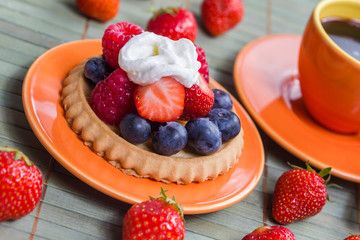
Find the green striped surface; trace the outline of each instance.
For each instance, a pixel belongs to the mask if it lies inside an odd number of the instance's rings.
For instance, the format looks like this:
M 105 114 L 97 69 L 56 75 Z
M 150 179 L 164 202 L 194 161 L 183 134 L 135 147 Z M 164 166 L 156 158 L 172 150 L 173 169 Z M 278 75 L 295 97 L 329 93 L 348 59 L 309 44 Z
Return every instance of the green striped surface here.
M 62 43 L 82 39 L 101 38 L 103 32 L 109 24 L 121 21 L 129 21 L 144 27 L 151 16 L 149 0 L 122 0 L 117 17 L 107 23 L 101 23 L 88 19 L 79 13 L 73 0 L 0 0 L 0 145 L 8 145 L 22 150 L 38 165 L 44 175 L 44 187 L 45 193 L 39 205 L 31 214 L 17 221 L 5 221 L 0 223 L 0 239 L 121 239 L 122 219 L 130 205 L 105 195 L 82 182 L 57 163 L 38 141 L 27 122 L 22 105 L 21 89 L 24 77 L 32 62 L 47 50 Z M 313 8 L 318 1 L 312 0 L 244 0 L 245 14 L 243 21 L 234 29 L 224 35 L 214 38 L 206 34 L 202 27 L 200 13 L 201 0 L 193 0 L 189 7 L 197 18 L 199 25 L 199 33 L 196 43 L 204 48 L 210 68 L 210 75 L 239 99 L 234 87 L 232 72 L 234 60 L 238 52 L 248 43 L 257 38 L 274 33 L 292 33 L 301 34 Z M 204 240 L 217 239 L 228 240 L 241 238 L 256 228 L 265 225 L 276 225 L 271 216 L 271 199 L 276 179 L 290 167 L 285 162 L 302 165 L 301 161 L 282 148 L 259 129 L 266 152 L 266 163 L 263 176 L 254 191 L 243 200 L 232 206 L 216 212 L 196 215 L 186 215 L 186 239 Z M 332 181 L 344 187 L 343 189 L 331 188 L 329 192 L 331 199 L 320 213 L 314 217 L 287 226 L 295 235 L 298 240 L 320 239 L 337 240 L 344 239 L 350 233 L 359 233 L 359 184 L 346 181 L 334 177 Z

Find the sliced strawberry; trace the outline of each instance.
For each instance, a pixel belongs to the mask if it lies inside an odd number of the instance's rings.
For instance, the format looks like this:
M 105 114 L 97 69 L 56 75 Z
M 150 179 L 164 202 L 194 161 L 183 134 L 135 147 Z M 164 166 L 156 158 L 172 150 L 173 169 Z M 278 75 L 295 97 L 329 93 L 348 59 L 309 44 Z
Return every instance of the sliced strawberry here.
M 194 84 L 191 88 L 185 88 L 185 104 L 182 116 L 181 117 L 182 120 L 188 120 L 199 117 L 203 117 L 209 113 L 213 106 L 214 102 L 214 94 L 208 83 L 206 81 L 201 75 L 199 81 L 199 85 Z
M 164 77 L 154 83 L 144 86 L 137 86 L 134 92 L 135 105 L 140 116 L 144 118 L 152 121 L 163 122 L 174 121 L 178 119 L 181 115 L 183 111 L 184 107 L 185 91 L 185 87 L 180 83 L 173 78 L 169 77 Z

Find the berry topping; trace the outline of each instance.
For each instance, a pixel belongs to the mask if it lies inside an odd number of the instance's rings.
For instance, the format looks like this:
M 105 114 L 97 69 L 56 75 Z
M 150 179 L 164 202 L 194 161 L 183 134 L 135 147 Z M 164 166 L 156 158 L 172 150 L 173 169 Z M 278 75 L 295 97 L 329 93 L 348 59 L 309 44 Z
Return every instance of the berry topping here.
M 21 152 L 15 149 L 8 147 L 0 147 L 0 181 L 1 185 L 0 204 L 0 222 L 9 219 L 15 220 L 23 217 L 33 211 L 40 199 L 42 192 L 42 174 L 36 166 Z
M 166 124 L 166 122 L 159 122 L 147 120 L 150 122 L 151 128 L 153 132 L 158 130 L 160 126 L 165 126 Z
M 101 58 L 91 58 L 86 62 L 84 70 L 84 74 L 85 78 L 89 80 L 95 84 L 97 84 L 99 81 L 104 80 L 105 77 L 110 74 L 112 70 L 111 68 L 105 60 Z
M 185 126 L 188 133 L 188 145 L 197 153 L 203 155 L 209 155 L 217 151 L 220 147 L 222 143 L 221 134 L 217 126 L 207 118 L 196 118 L 187 122 Z
M 176 202 L 174 197 L 171 199 L 166 196 L 165 192 L 161 187 L 161 192 L 160 197 L 156 198 L 150 197 L 150 200 L 138 203 L 132 206 L 127 212 L 123 220 L 122 240 L 143 239 L 173 239 L 184 240 L 185 228 L 183 217 L 183 211 L 181 206 Z
M 105 31 L 102 40 L 103 55 L 112 68 L 119 68 L 118 59 L 120 49 L 124 46 L 124 44 L 134 36 L 139 34 L 145 31 L 139 26 L 131 23 L 125 22 L 121 22 L 114 24 L 110 25 Z
M 147 30 L 156 34 L 168 37 L 173 40 L 177 40 L 181 38 L 186 38 L 194 42 L 197 36 L 198 26 L 195 18 L 192 12 L 186 9 L 178 7 L 169 7 L 165 8 L 162 8 L 155 12 L 153 17 L 148 21 L 147 26 Z
M 191 88 L 185 88 L 185 104 L 182 116 L 181 117 L 182 120 L 188 120 L 194 118 L 202 117 L 206 116 L 213 107 L 214 99 L 214 95 L 212 90 L 209 85 L 204 79 L 201 75 L 199 78 L 199 85 L 194 84 Z
M 99 82 L 95 87 L 92 92 L 91 106 L 93 110 L 101 120 L 108 124 L 113 125 L 118 125 L 123 117 L 128 113 L 134 111 L 133 92 L 136 86 L 136 85 L 128 79 L 126 72 L 119 68 L 114 71 L 104 80 Z
M 214 104 L 213 108 L 222 108 L 230 110 L 232 110 L 233 106 L 233 102 L 229 94 L 226 92 L 222 90 L 218 89 L 213 89 L 214 95 Z
M 213 108 L 209 113 L 207 116 L 208 117 L 210 121 L 214 122 L 218 127 L 221 133 L 222 139 L 224 142 L 229 140 L 237 136 L 241 129 L 241 125 L 239 117 L 233 112 L 227 109 L 215 108 Z
M 183 149 L 186 145 L 188 136 L 187 132 L 183 125 L 177 122 L 167 122 L 165 126 L 160 126 L 157 131 L 154 132 L 152 139 L 152 145 L 155 151 L 159 154 L 170 156 L 178 152 Z
M 149 122 L 145 119 L 141 117 L 134 113 L 129 113 L 122 119 L 119 126 L 121 135 L 124 139 L 131 143 L 135 144 L 139 144 L 145 142 L 149 137 L 151 133 L 151 126 Z
M 209 83 L 209 74 L 208 63 L 207 63 L 205 51 L 200 47 L 196 45 L 195 44 L 197 55 L 198 53 L 197 62 L 198 60 L 201 64 L 201 68 L 200 66 L 199 72 L 203 78 L 204 78 L 207 83 Z
M 184 108 L 185 91 L 185 87 L 181 83 L 177 82 L 174 78 L 168 77 L 164 77 L 159 80 L 151 84 L 143 86 L 138 85 L 134 92 L 135 105 L 138 112 L 140 116 L 151 121 L 164 122 L 174 121 L 178 119 L 182 113 Z

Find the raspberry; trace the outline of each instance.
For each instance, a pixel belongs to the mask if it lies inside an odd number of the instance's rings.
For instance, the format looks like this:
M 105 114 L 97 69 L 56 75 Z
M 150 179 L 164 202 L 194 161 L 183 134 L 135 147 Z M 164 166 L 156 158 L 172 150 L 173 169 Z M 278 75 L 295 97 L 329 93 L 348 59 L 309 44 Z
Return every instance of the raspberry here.
M 125 22 L 122 22 L 110 25 L 105 31 L 102 40 L 103 54 L 105 58 L 111 67 L 115 69 L 119 68 L 118 61 L 118 57 L 120 49 L 124 46 L 124 44 L 134 36 L 139 34 L 145 31 L 139 26 L 131 23 Z
M 197 62 L 198 60 L 201 64 L 201 68 L 200 66 L 199 72 L 205 80 L 207 82 L 209 82 L 209 73 L 208 64 L 206 58 L 206 56 L 204 50 L 200 47 L 196 45 L 195 44 L 196 50 L 196 51 L 198 55 Z
M 123 117 L 128 113 L 134 111 L 135 107 L 133 97 L 133 92 L 136 86 L 133 82 L 131 82 L 127 76 L 126 72 L 119 68 L 114 71 L 104 80 L 99 82 L 92 91 L 92 95 L 91 106 L 93 110 L 101 120 L 108 124 L 113 125 L 118 125 Z

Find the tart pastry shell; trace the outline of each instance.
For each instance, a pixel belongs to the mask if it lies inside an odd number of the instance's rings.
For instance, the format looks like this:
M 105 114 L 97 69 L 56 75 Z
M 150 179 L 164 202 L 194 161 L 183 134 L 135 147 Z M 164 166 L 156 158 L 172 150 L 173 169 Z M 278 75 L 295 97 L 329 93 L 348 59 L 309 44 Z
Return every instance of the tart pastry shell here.
M 165 156 L 152 152 L 151 147 L 151 140 L 139 145 L 135 145 L 128 142 L 117 134 L 119 130 L 115 127 L 108 125 L 98 118 L 89 105 L 89 101 L 91 98 L 91 87 L 88 81 L 84 77 L 83 70 L 87 60 L 74 67 L 63 82 L 63 87 L 61 93 L 61 100 L 65 113 L 65 118 L 74 132 L 79 136 L 81 140 L 97 154 L 101 156 L 112 165 L 125 173 L 136 177 L 147 178 L 168 183 L 187 184 L 193 182 L 201 182 L 214 179 L 218 176 L 224 174 L 237 163 L 241 154 L 244 143 L 243 138 L 243 130 L 234 138 L 222 144 L 221 148 L 216 152 L 207 156 L 203 156 L 193 153 L 190 149 L 186 148 L 171 156 Z M 92 164 L 85 161 L 84 159 L 84 164 Z

